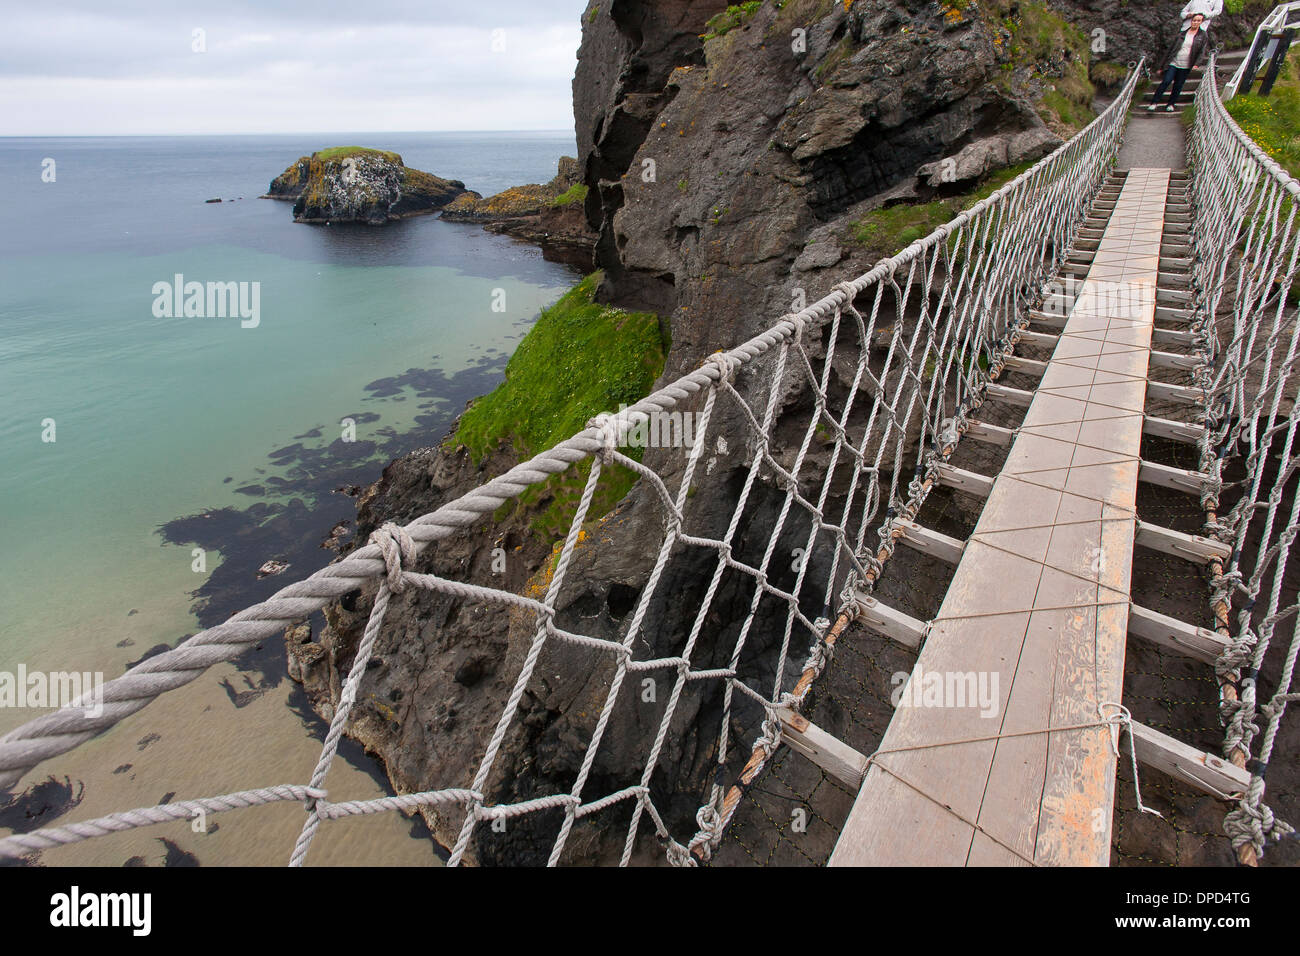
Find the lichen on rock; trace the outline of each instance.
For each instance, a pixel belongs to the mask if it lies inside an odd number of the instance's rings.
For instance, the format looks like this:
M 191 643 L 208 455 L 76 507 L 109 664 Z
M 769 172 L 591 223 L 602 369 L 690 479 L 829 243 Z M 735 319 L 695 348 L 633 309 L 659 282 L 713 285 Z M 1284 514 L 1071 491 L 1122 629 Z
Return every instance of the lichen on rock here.
M 467 193 L 463 182 L 446 179 L 406 166 L 398 153 L 361 147 L 335 147 L 300 158 L 272 181 L 265 198 L 292 200 L 294 221 L 308 223 L 360 222 L 372 225 L 382 225 L 398 219 L 435 212 Z

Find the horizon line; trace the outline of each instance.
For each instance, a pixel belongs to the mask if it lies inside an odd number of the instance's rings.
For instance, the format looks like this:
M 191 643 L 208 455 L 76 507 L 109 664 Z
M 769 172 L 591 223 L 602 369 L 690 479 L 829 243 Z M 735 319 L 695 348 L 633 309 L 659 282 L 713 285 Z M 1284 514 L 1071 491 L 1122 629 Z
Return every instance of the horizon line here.
M 154 133 L 1 133 L 0 139 L 115 138 L 154 138 L 196 136 L 294 136 L 377 135 L 383 136 L 434 133 L 462 134 L 505 133 L 559 133 L 576 135 L 576 131 L 564 128 L 524 128 L 520 129 L 402 130 L 326 130 L 282 132 L 176 132 Z

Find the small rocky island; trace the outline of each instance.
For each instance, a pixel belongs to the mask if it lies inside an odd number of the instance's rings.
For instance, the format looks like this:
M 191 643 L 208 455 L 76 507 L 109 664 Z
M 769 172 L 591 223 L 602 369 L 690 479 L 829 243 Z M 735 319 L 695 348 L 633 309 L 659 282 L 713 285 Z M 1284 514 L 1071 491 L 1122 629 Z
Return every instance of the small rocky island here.
M 360 222 L 372 225 L 383 225 L 390 221 L 436 212 L 467 193 L 463 182 L 443 179 L 435 175 L 405 166 L 400 155 L 394 152 L 361 147 L 335 147 L 302 157 L 271 182 L 266 198 L 294 201 L 293 214 L 295 222 L 314 223 Z

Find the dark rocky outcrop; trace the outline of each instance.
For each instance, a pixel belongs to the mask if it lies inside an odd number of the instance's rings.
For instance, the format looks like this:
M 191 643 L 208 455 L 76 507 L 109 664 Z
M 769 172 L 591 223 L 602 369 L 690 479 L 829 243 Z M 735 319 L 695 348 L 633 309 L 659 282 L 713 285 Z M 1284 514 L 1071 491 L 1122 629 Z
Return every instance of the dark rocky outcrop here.
M 475 193 L 465 193 L 443 208 L 441 219 L 460 222 L 501 222 L 539 215 L 581 182 L 577 161 L 574 157 L 560 157 L 556 176 L 548 183 L 515 186 L 489 197 L 484 198 Z
M 1087 74 L 1086 44 L 1044 41 L 1046 49 L 1018 60 L 1007 21 L 1021 9 L 1009 0 L 980 5 L 891 0 L 801 0 L 769 1 L 720 30 L 706 24 L 728 6 L 720 0 L 599 0 L 586 15 L 573 90 L 584 204 L 606 303 L 668 317 L 673 342 L 661 382 L 679 377 L 713 351 L 742 342 L 788 311 L 797 289 L 813 302 L 840 280 L 871 268 L 871 255 L 852 241 L 850 225 L 881 204 L 928 198 L 970 186 L 992 167 L 1036 159 L 1060 142 L 1069 125 L 1044 103 Z M 399 790 L 468 786 L 533 636 L 533 616 L 420 591 L 392 602 L 348 732 L 381 757 Z M 609 658 L 552 642 L 547 646 L 487 787 L 492 802 L 510 802 L 570 788 L 603 701 Z M 585 530 L 558 601 L 556 625 L 603 638 L 621 638 L 648 578 L 666 518 L 654 491 L 642 481 L 613 511 Z M 553 539 L 534 533 L 531 519 L 552 501 L 544 495 L 479 523 L 422 554 L 417 570 L 537 596 L 549 585 Z M 515 462 L 508 447 L 475 464 L 463 449 L 429 448 L 392 463 L 362 498 L 355 542 L 386 521 L 406 522 L 470 490 Z M 693 682 L 673 722 L 652 788 L 656 805 L 686 834 L 716 765 L 695 718 L 717 713 L 717 698 Z M 374 598 L 373 586 L 330 606 L 324 633 L 292 635 L 289 654 L 317 709 L 330 716 Z M 689 549 L 670 563 L 637 649 L 638 657 L 675 654 L 707 582 L 714 555 Z M 1159 25 L 1177 17 L 1179 3 L 1139 4 L 1110 0 L 1053 4 L 1086 38 L 1097 25 L 1108 30 L 1110 57 L 1119 60 L 1167 42 Z M 644 762 L 648 730 L 660 713 L 623 692 L 584 793 L 606 793 L 635 781 Z M 686 502 L 687 523 L 696 533 L 717 535 L 727 521 L 753 449 L 716 445 Z M 511 821 L 508 837 L 479 830 L 470 857 L 482 863 L 544 862 L 561 817 L 557 811 Z M 718 666 L 753 595 L 748 582 L 726 575 L 695 657 L 698 667 Z M 737 560 L 757 562 L 782 493 L 760 480 L 732 552 Z M 566 860 L 609 860 L 628 815 L 616 810 L 576 829 Z M 793 384 L 780 411 L 770 452 L 787 462 L 799 438 L 782 424 L 810 411 L 808 392 Z M 644 459 L 673 488 L 685 461 L 679 450 L 648 449 Z M 780 641 L 783 619 L 759 621 L 747 639 L 759 651 Z M 424 814 L 440 841 L 455 841 L 461 816 Z M 791 520 L 779 546 L 793 548 L 807 533 L 807 526 Z M 740 374 L 735 388 L 752 400 L 763 377 Z M 956 180 L 935 176 L 937 162 L 954 157 Z M 760 654 L 746 680 L 772 679 Z M 505 572 L 493 571 L 494 548 L 507 556 Z M 636 852 L 662 856 L 650 838 Z M 714 420 L 736 414 L 719 401 Z M 819 471 L 816 449 L 805 474 Z
M 292 200 L 294 221 L 308 223 L 357 222 L 378 226 L 398 219 L 435 212 L 466 193 L 463 182 L 445 179 L 405 166 L 399 154 L 360 147 L 343 147 L 321 151 L 300 159 L 272 181 L 265 198 Z
M 444 209 L 440 218 L 450 221 L 482 224 L 490 230 L 539 245 L 547 259 L 566 262 L 586 271 L 592 270 L 596 235 L 588 226 L 582 210 L 587 188 L 582 183 L 577 159 L 563 156 L 559 161 L 557 175 L 548 183 L 512 187 L 485 199 L 476 193 L 464 193 Z

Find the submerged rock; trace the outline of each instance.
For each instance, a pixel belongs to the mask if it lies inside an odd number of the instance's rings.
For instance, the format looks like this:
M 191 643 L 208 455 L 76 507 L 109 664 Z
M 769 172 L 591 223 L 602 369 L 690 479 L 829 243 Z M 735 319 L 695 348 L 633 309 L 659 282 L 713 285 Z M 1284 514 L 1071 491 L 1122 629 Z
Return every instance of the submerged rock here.
M 301 158 L 273 180 L 264 198 L 294 201 L 293 214 L 296 222 L 317 223 L 360 222 L 372 225 L 382 225 L 394 220 L 435 212 L 467 192 L 462 181 L 444 179 L 406 166 L 398 153 L 359 147 L 340 147 L 317 152 Z

